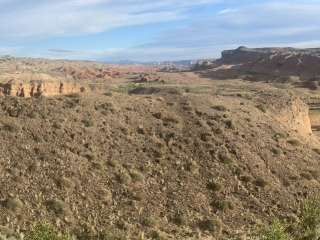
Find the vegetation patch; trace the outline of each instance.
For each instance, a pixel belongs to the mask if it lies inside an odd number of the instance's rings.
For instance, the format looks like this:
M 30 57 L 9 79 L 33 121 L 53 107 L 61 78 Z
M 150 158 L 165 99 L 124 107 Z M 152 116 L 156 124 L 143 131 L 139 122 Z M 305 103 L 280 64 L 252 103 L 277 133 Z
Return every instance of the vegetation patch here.
M 73 238 L 68 234 L 62 234 L 58 232 L 55 228 L 48 224 L 40 224 L 35 227 L 28 233 L 27 233 L 25 238 L 23 239 L 26 240 L 72 240 Z
M 295 139 L 290 139 L 286 141 L 293 146 L 300 146 L 301 144 L 301 142 L 299 140 Z

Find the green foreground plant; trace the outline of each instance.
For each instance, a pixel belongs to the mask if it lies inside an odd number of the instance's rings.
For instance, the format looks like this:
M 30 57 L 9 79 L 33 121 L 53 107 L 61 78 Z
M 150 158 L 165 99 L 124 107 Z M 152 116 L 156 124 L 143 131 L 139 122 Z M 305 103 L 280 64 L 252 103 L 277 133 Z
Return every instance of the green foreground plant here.
M 48 224 L 40 224 L 36 226 L 35 226 L 33 230 L 26 234 L 25 240 L 70 240 L 72 239 L 70 235 L 66 234 L 62 234 L 60 233 L 50 225 Z
M 275 220 L 271 225 L 267 227 L 259 233 L 255 239 L 262 240 L 320 240 L 320 197 L 315 197 L 309 199 L 305 201 L 303 205 L 301 206 L 300 213 L 297 220 L 291 223 L 286 223 L 285 221 Z

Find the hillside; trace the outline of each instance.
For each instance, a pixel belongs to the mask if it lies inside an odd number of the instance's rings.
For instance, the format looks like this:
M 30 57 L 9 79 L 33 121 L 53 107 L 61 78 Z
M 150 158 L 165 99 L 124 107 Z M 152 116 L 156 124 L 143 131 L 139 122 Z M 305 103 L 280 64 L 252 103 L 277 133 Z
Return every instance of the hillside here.
M 252 85 L 231 81 L 227 84 L 208 82 L 206 86 L 192 85 L 184 86 L 142 85 L 129 89 L 129 95 L 123 90 L 126 85 L 111 89 L 105 94 L 70 95 L 50 98 L 0 98 L 0 139 L 1 143 L 0 160 L 1 183 L 0 230 L 10 235 L 11 231 L 24 232 L 37 223 L 47 221 L 62 230 L 68 230 L 82 239 L 98 239 L 99 232 L 106 231 L 132 239 L 152 238 L 159 239 L 219 239 L 225 236 L 244 236 L 261 224 L 269 222 L 276 217 L 282 217 L 294 222 L 297 213 L 297 206 L 307 197 L 319 189 L 319 153 L 317 138 L 312 135 L 307 105 L 291 93 L 262 84 Z

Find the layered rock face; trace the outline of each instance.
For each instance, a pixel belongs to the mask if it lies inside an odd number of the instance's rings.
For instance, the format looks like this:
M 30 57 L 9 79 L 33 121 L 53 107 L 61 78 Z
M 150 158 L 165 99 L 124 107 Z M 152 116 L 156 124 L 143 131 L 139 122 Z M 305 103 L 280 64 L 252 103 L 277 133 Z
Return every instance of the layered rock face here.
M 302 80 L 303 82 L 318 81 L 320 74 L 320 49 L 306 49 L 284 48 L 252 48 L 240 47 L 234 50 L 227 50 L 222 52 L 222 56 L 219 60 L 212 62 L 209 69 L 212 77 L 221 78 L 236 78 L 246 76 L 253 80 L 273 80 L 280 81 L 281 76 L 285 78 L 295 76 Z M 220 66 L 229 66 L 223 68 Z
M 52 96 L 84 92 L 85 88 L 80 86 L 80 85 L 75 83 L 61 82 L 39 82 L 20 83 L 16 82 L 9 82 L 4 84 L 0 84 L 0 92 L 1 96 L 8 96 L 29 97 Z
M 309 112 L 309 108 L 301 99 L 297 98 L 292 100 L 282 108 L 281 109 L 278 113 L 274 115 L 274 118 L 278 120 L 281 124 L 286 125 L 286 126 L 299 134 L 304 137 L 310 137 L 312 133 L 311 121 L 310 119 Z
M 283 48 L 264 48 L 252 49 L 241 47 L 235 50 L 228 50 L 222 52 L 222 57 L 219 61 L 225 64 L 241 64 L 241 68 L 252 72 L 270 74 L 290 75 L 294 75 L 308 77 L 314 77 L 320 75 L 320 49 L 305 49 Z

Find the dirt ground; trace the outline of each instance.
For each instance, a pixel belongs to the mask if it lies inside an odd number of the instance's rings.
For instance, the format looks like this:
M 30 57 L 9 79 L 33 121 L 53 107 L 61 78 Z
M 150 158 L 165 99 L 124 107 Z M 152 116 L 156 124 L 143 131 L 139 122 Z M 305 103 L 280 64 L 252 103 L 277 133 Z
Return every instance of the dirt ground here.
M 305 198 L 316 193 L 320 186 L 319 162 L 320 158 L 318 139 L 309 132 L 308 106 L 301 100 L 299 91 L 283 89 L 271 85 L 238 80 L 220 81 L 201 78 L 193 73 L 152 73 L 164 81 L 134 83 L 141 73 L 135 72 L 121 75 L 111 81 L 100 80 L 93 92 L 35 99 L 10 97 L 0 98 L 0 232 L 23 232 L 40 222 L 49 222 L 61 230 L 67 230 L 83 239 L 98 239 L 100 231 L 109 231 L 128 239 L 167 239 L 221 239 L 229 237 L 243 238 L 252 231 L 278 216 L 294 222 L 298 214 L 298 207 Z

